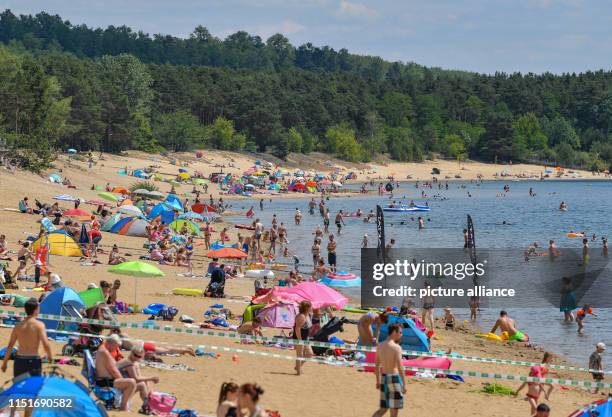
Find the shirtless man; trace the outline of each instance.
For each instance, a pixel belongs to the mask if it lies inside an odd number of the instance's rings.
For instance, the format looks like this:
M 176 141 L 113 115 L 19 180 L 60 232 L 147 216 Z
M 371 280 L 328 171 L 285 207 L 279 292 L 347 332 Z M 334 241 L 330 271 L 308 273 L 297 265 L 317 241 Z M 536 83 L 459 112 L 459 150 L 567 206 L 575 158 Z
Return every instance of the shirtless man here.
M 46 354 L 48 362 L 52 363 L 53 358 L 44 323 L 37 320 L 37 316 L 39 311 L 39 303 L 35 298 L 31 298 L 26 301 L 24 306 L 27 317 L 13 328 L 3 361 L 1 371 L 6 372 L 8 359 L 12 350 L 17 342 L 19 353 L 15 356 L 13 369 L 14 377 L 17 377 L 28 372 L 31 376 L 40 376 L 42 372 L 42 361 L 39 355 L 39 347 L 41 343 Z
M 517 341 L 526 342 L 530 340 L 527 334 L 524 334 L 520 331 L 516 329 L 515 321 L 508 316 L 506 311 L 502 310 L 500 313 L 500 317 L 498 318 L 490 332 L 494 334 L 499 327 L 502 332 L 507 332 L 509 337 L 508 340 L 513 340 Z
M 122 392 L 122 399 L 120 407 L 120 411 L 127 411 L 130 398 L 132 397 L 136 389 L 136 381 L 132 378 L 123 378 L 117 367 L 115 360 L 109 350 L 118 349 L 121 345 L 121 340 L 118 335 L 112 334 L 98 349 L 95 357 L 96 379 L 96 386 L 101 387 L 113 387 Z
M 365 346 L 376 346 L 380 333 L 381 325 L 388 323 L 388 317 L 386 313 L 378 314 L 374 312 L 368 312 L 361 317 L 358 323 L 358 330 L 360 339 L 359 344 Z M 374 336 L 372 329 L 372 325 L 376 325 L 376 335 Z
M 403 408 L 403 397 L 406 393 L 406 384 L 402 361 L 402 351 L 401 347 L 398 343 L 402 337 L 402 327 L 398 324 L 391 324 L 388 328 L 388 338 L 377 348 L 376 361 L 376 386 L 380 393 L 380 403 L 379 408 L 373 415 L 373 417 L 382 417 L 389 410 L 392 417 L 398 416 L 399 410 Z
M 335 218 L 335 222 L 337 229 L 337 234 L 340 235 L 341 233 L 342 226 L 344 225 L 343 215 L 343 211 L 341 210 L 336 214 Z

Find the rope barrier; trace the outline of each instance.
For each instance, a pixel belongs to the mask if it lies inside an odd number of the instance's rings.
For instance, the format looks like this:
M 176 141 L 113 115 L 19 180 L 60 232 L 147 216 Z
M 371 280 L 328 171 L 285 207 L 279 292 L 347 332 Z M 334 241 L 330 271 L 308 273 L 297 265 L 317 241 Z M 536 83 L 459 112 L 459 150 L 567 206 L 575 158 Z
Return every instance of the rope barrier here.
M 74 317 L 46 314 L 39 314 L 38 319 L 44 319 L 82 324 L 91 324 L 131 329 L 153 330 L 168 333 L 173 333 L 203 336 L 220 337 L 238 340 L 245 340 L 275 343 L 288 343 L 296 345 L 365 352 L 376 352 L 376 347 L 351 344 L 343 344 L 305 340 L 292 339 L 281 337 L 254 336 L 241 334 L 234 332 L 227 332 L 187 328 L 179 328 L 165 325 L 135 322 L 125 322 L 90 319 L 82 319 Z M 542 364 L 532 362 L 461 355 L 456 353 L 448 354 L 440 352 L 427 352 L 408 350 L 403 350 L 402 355 L 421 357 L 432 357 L 502 365 L 529 366 L 537 366 Z M 564 365 L 547 364 L 547 368 L 571 371 L 590 372 L 602 372 L 598 370 Z M 25 317 L 26 313 L 0 309 L 0 316 L 9 317 Z M 612 371 L 604 371 L 605 374 L 612 374 Z
M 612 388 L 612 383 L 595 382 L 580 380 L 575 380 L 559 378 L 543 378 L 520 375 L 489 372 L 469 371 L 456 370 L 456 371 L 434 368 L 404 366 L 403 370 L 408 371 L 438 375 L 481 378 L 485 379 L 506 380 L 520 382 L 528 382 L 556 384 L 574 387 L 595 388 L 601 388 L 608 389 Z M 304 362 L 308 362 L 338 366 L 345 366 L 358 368 L 375 367 L 377 364 L 369 363 L 364 363 L 356 361 L 343 361 L 314 358 L 298 357 L 290 355 L 284 355 L 275 353 L 238 348 L 199 344 L 197 346 L 202 348 L 221 351 L 248 354 L 254 356 L 258 356 L 295 361 L 298 359 Z M 56 333 L 84 336 L 108 338 L 104 336 L 59 330 L 47 330 Z M 129 339 L 127 340 L 142 341 L 138 339 Z M 13 327 L 11 326 L 3 325 L 2 327 Z

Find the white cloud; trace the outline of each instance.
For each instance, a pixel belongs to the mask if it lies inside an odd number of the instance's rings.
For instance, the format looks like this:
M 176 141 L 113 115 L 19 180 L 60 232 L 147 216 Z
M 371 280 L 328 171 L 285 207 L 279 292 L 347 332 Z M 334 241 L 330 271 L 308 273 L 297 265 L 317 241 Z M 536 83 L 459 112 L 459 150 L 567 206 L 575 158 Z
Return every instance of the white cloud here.
M 357 3 L 353 3 L 346 0 L 341 0 L 339 8 L 336 13 L 336 14 L 340 16 L 363 17 L 371 18 L 376 16 L 377 14 L 376 10 L 371 9 L 363 4 Z

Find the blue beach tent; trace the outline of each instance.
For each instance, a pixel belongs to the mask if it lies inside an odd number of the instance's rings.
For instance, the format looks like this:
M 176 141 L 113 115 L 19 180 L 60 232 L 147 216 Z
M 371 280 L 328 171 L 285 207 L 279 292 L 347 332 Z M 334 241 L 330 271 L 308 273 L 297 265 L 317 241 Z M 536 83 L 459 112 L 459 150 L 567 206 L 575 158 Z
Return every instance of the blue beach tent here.
M 85 304 L 79 295 L 70 287 L 59 288 L 48 294 L 40 304 L 40 314 L 63 315 L 82 319 L 80 312 L 81 309 L 85 308 Z M 41 319 L 48 330 L 57 330 L 78 331 L 78 323 L 68 322 L 60 322 L 55 320 Z M 66 338 L 65 335 L 49 332 L 49 338 L 58 339 Z
M 60 399 L 67 399 L 71 400 L 71 407 L 55 408 L 35 408 L 31 416 L 36 417 L 108 417 L 106 411 L 93 400 L 90 396 L 87 389 L 79 382 L 74 382 L 59 376 L 34 376 L 26 378 L 20 378 L 8 389 L 0 393 L 0 409 L 4 409 L 8 407 L 11 399 L 15 400 L 16 398 L 37 399 L 44 401 L 48 401 L 53 397 Z
M 388 335 L 387 329 L 389 324 L 399 323 L 403 326 L 401 345 L 403 350 L 410 350 L 422 352 L 427 352 L 430 350 L 428 338 L 422 331 L 418 329 L 412 320 L 393 315 L 389 315 L 387 324 L 382 325 L 379 338 L 379 342 L 384 341 Z M 376 334 L 376 326 L 373 325 L 373 333 Z

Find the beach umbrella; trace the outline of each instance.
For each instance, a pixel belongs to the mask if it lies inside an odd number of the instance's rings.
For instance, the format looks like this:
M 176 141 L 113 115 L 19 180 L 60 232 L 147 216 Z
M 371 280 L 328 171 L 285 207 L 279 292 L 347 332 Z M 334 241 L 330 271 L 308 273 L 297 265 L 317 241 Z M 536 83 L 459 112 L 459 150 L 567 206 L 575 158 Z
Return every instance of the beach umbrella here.
M 77 152 L 77 150 L 73 148 L 70 148 L 66 151 L 71 154 L 76 154 Z
M 148 196 L 155 199 L 160 199 L 164 197 L 164 194 L 158 191 L 151 191 L 147 193 Z
M 193 211 L 200 214 L 208 212 L 209 213 L 215 212 L 215 211 L 214 207 L 206 204 L 200 203 L 196 203 L 191 206 L 192 211 Z
M 119 205 L 120 206 L 122 206 L 133 205 L 133 201 L 131 199 L 127 198 L 123 200 Z
M 82 217 L 91 216 L 91 213 L 89 213 L 83 210 L 77 209 L 71 209 L 63 212 L 64 217 L 65 216 L 74 217 Z
M 341 182 L 337 181 L 333 181 L 332 184 L 333 185 L 337 187 L 343 187 L 343 184 Z
M 133 205 L 121 205 L 118 211 L 120 212 L 120 213 L 132 216 L 142 216 L 143 214 L 141 210 L 137 207 Z
M 136 277 L 135 283 L 134 300 L 136 304 L 138 281 L 138 277 L 161 277 L 165 276 L 164 272 L 152 264 L 140 261 L 127 261 L 113 266 L 108 269 L 108 272 L 116 274 Z
M 138 277 L 161 277 L 165 276 L 164 272 L 162 271 L 154 265 L 146 262 L 140 261 L 128 261 L 115 265 L 111 266 L 108 270 L 108 272 L 123 275 Z
M 133 194 L 142 195 L 149 194 L 149 190 L 145 189 L 137 189 L 131 192 Z
M 244 252 L 240 250 L 233 248 L 221 248 L 223 249 L 213 250 L 206 253 L 206 256 L 210 258 L 229 258 L 233 259 L 246 258 L 248 255 Z
M 292 302 L 299 303 L 305 300 L 310 301 L 313 308 L 321 308 L 329 306 L 333 306 L 340 309 L 348 304 L 348 298 L 331 288 L 323 284 L 316 282 L 303 282 L 293 287 L 281 287 L 277 286 L 267 293 L 251 301 L 255 304 L 263 303 L 266 304 L 277 302 Z
M 319 182 L 320 185 L 325 185 L 330 184 L 330 181 L 327 179 L 324 178 L 320 181 Z
M 184 180 L 186 180 L 190 178 L 190 175 L 188 173 L 184 172 L 183 172 L 179 174 L 178 173 L 178 177 Z
M 119 198 L 117 196 L 110 192 L 100 192 L 102 193 L 98 193 L 98 196 L 106 200 L 110 201 L 115 202 L 119 201 Z
M 53 199 L 63 201 L 76 201 L 77 199 L 77 198 L 71 195 L 65 194 L 60 194 L 53 197 Z
M 196 178 L 191 180 L 194 185 L 201 185 L 205 184 L 205 180 L 201 178 Z
M 203 221 L 204 219 L 204 217 L 202 215 L 192 211 L 188 212 L 179 216 L 179 219 L 189 219 Z

